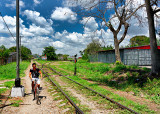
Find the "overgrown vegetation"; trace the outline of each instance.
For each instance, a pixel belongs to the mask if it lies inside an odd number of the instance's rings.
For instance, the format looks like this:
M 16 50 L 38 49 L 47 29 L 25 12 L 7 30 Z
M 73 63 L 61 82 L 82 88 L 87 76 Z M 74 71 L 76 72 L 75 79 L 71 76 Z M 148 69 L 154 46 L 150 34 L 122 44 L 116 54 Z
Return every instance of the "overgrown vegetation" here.
M 160 91 L 159 87 L 160 83 L 160 79 L 148 79 L 147 77 L 150 71 L 150 69 L 144 68 L 140 68 L 137 66 L 126 66 L 122 64 L 116 64 L 96 63 L 87 63 L 86 61 L 80 60 L 77 64 L 77 75 L 79 78 L 89 80 L 100 83 L 100 84 L 104 84 L 111 87 L 112 88 L 117 89 L 123 91 L 129 92 L 133 92 L 133 95 L 143 97 L 147 99 L 153 100 L 155 103 L 160 104 L 160 97 L 159 95 Z M 53 67 L 61 72 L 65 75 L 73 75 L 74 71 L 74 63 L 72 62 L 56 62 L 55 66 L 52 62 L 52 67 Z
M 21 55 L 21 59 L 24 60 L 31 60 L 32 56 L 31 54 L 32 54 L 31 50 L 28 48 L 24 46 L 22 46 L 20 47 Z M 12 46 L 14 47 L 9 48 L 10 52 L 16 52 L 16 46 Z
M 82 73 L 79 72 L 80 69 L 83 69 L 81 68 L 79 69 L 78 70 L 78 75 L 76 76 L 70 76 L 70 78 L 86 86 L 88 86 L 93 89 L 105 95 L 106 95 L 115 100 L 118 102 L 119 102 L 126 106 L 131 108 L 136 111 L 140 113 L 154 113 L 154 111 L 149 110 L 146 105 L 141 105 L 125 98 L 121 97 L 120 96 L 109 91 L 101 87 L 96 84 L 89 83 L 88 81 L 83 79 L 85 77 L 82 77 Z M 53 68 L 62 73 L 66 75 L 71 75 L 73 70 L 71 70 L 73 67 L 68 65 L 74 65 L 70 62 L 58 62 L 58 63 L 56 62 L 55 64 L 53 63 L 50 64 Z M 73 82 L 67 81 L 63 78 L 60 79 L 64 79 L 62 80 L 66 82 L 64 83 L 68 83 L 70 84 L 72 83 L 73 85 L 72 87 L 76 89 L 76 90 L 80 89 L 78 90 L 84 90 L 79 92 L 82 92 L 86 94 L 86 91 L 88 95 L 86 96 L 90 96 L 92 92 L 89 94 L 87 91 L 89 90 L 86 90 L 82 87 L 75 84 L 73 84 Z M 97 64 L 92 63 L 93 65 L 98 66 L 98 64 L 102 65 L 106 65 L 105 64 L 101 63 L 95 63 Z M 103 100 L 100 100 L 99 102 L 100 104 L 106 101 Z M 137 66 L 133 66 L 130 68 L 134 68 Z M 82 63 L 86 65 L 88 64 L 89 65 L 88 63 Z M 63 66 L 63 69 L 59 67 L 62 66 Z M 108 109 L 112 108 L 110 107 L 106 108 Z M 95 100 L 98 98 L 95 96 L 96 97 Z M 94 99 L 93 97 L 92 101 Z M 109 65 L 111 64 L 106 64 Z M 111 68 L 110 66 L 109 69 Z M 86 69 L 88 68 L 83 68 Z M 99 70 L 102 71 L 104 70 Z M 90 71 L 89 69 L 88 71 Z M 99 72 L 98 70 L 97 72 Z M 112 104 L 111 106 L 113 106 Z M 69 68 L 70 66 L 70 69 Z M 94 72 L 94 69 L 93 70 Z
M 0 80 L 9 80 L 17 78 L 16 77 L 16 63 L 14 62 L 12 63 L 10 63 L 6 65 L 1 66 L 0 69 Z M 4 82 L 1 86 L 2 87 L 7 87 L 5 88 L 0 88 L 0 96 L 1 98 L 1 94 L 5 92 L 7 91 L 5 90 L 11 89 L 14 84 L 14 81 L 6 81 L 8 82 Z M 21 77 L 25 76 L 25 72 L 24 72 L 27 68 L 30 63 L 31 62 L 23 61 L 20 65 L 20 77 Z
M 44 47 L 44 49 L 42 55 L 45 56 L 43 55 L 47 56 L 47 60 L 57 60 L 58 58 L 55 52 L 56 51 L 55 47 L 49 46 L 48 47 Z
M 10 63 L 6 65 L 1 66 L 0 69 L 0 80 L 12 79 L 16 78 L 16 62 L 12 62 L 14 63 Z M 24 76 L 24 70 L 26 70 L 28 66 L 30 63 L 31 62 L 24 61 L 22 63 L 21 61 L 20 68 L 20 75 L 21 77 Z
M 15 107 L 19 107 L 20 103 L 22 103 L 24 101 L 20 99 L 13 99 L 15 100 L 11 100 L 12 105 L 11 106 Z

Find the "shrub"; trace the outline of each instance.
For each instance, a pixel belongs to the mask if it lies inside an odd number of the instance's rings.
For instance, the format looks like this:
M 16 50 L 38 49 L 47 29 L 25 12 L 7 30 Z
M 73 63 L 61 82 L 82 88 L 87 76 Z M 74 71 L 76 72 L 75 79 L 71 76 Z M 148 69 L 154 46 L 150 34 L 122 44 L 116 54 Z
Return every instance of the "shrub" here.
M 116 61 L 116 65 L 120 65 L 122 63 L 120 61 Z
M 117 65 L 115 65 L 117 66 L 113 68 L 113 72 L 120 72 L 122 70 L 126 69 L 126 66 L 121 64 Z

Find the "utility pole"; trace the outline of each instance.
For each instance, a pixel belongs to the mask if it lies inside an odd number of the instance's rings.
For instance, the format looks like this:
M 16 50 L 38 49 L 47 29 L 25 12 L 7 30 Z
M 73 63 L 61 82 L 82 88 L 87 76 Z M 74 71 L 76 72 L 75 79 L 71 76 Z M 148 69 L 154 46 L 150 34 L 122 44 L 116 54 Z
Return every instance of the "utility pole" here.
M 16 80 L 17 82 L 15 82 L 15 87 L 16 86 L 21 85 L 20 84 L 19 75 L 19 66 L 20 60 L 19 56 L 20 58 L 19 53 L 19 0 L 16 0 L 16 50 L 17 54 L 16 61 L 17 65 L 16 63 L 17 67 L 16 65 L 16 71 L 17 75 Z M 17 81 L 18 79 L 19 81 Z M 17 85 L 16 84 L 17 83 Z
M 20 46 L 19 41 L 19 0 L 16 0 L 16 50 L 17 54 L 16 61 L 16 73 L 17 75 L 15 81 L 15 85 L 13 88 L 12 86 L 11 97 L 23 97 L 25 92 L 24 86 L 21 85 L 21 81 L 19 73 L 21 72 L 19 72 L 20 68 L 19 70 L 20 61 L 19 46 Z
M 76 59 L 77 55 L 77 53 L 74 57 L 75 66 L 74 75 L 75 77 L 76 75 L 76 68 L 77 70 L 76 66 L 77 58 Z
M 20 36 L 20 62 L 22 62 L 21 51 L 21 38 L 24 36 Z

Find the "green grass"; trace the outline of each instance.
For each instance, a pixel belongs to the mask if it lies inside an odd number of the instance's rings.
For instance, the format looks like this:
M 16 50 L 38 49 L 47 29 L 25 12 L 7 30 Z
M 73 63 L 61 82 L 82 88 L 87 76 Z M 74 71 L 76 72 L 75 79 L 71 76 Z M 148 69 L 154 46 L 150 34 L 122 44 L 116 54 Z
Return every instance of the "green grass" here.
M 54 61 L 52 61 L 40 60 L 35 60 L 39 63 L 42 64 L 52 62 Z
M 76 81 L 93 89 L 107 96 L 111 96 L 109 97 L 113 99 L 116 101 L 121 103 L 126 106 L 131 108 L 136 111 L 142 113 L 154 113 L 154 111 L 149 110 L 147 106 L 145 105 L 141 105 L 130 100 L 128 100 L 124 98 L 119 96 L 119 95 L 111 93 L 113 92 L 107 91 L 108 90 L 102 88 L 96 84 L 92 84 L 87 81 L 83 79 L 81 79 L 81 76 L 70 76 L 70 78 Z M 82 69 L 82 67 L 78 69 L 78 72 L 81 74 L 89 76 L 89 75 L 93 76 L 94 75 L 95 77 L 100 75 L 102 74 L 98 71 L 93 73 L 94 72 L 90 70 L 87 69 L 89 68 L 87 68 Z M 75 65 L 73 64 L 69 62 L 70 63 L 66 62 L 68 63 L 64 62 L 66 63 L 62 62 L 57 62 L 61 65 L 58 65 L 58 67 L 63 68 L 69 71 L 75 71 L 72 68 L 75 68 L 73 67 Z M 65 73 L 67 75 L 72 74 L 63 70 L 58 69 L 56 66 L 52 65 L 52 67 L 58 71 L 59 71 L 64 74 Z M 78 90 L 85 90 L 83 89 L 82 88 L 78 86 L 79 88 L 76 90 L 80 89 Z M 107 76 L 109 77 L 105 76 L 108 77 L 105 79 L 110 79 L 111 76 Z M 87 72 L 91 72 L 88 74 L 86 74 L 88 73 L 84 71 L 87 70 L 89 71 Z M 74 65 L 72 66 L 68 66 L 71 64 Z M 97 63 L 101 65 L 103 64 L 99 63 Z M 86 63 L 85 66 L 86 67 Z M 103 77 L 105 77 L 104 75 Z M 96 97 L 95 99 L 97 99 Z M 101 102 L 100 100 L 99 102 Z
M 8 88 L 12 88 L 15 82 L 13 81 L 8 81 L 4 83 L 4 86 Z
M 15 107 L 19 107 L 20 103 L 24 102 L 22 101 L 24 100 L 13 100 L 11 101 L 12 105 L 11 106 Z
M 150 80 L 145 77 L 150 71 L 150 69 L 146 68 L 140 68 L 137 66 L 131 65 L 133 66 L 125 66 L 123 65 L 119 66 L 111 64 L 101 63 L 90 63 L 80 62 L 82 63 L 77 63 L 77 76 L 80 78 L 84 78 L 88 80 L 94 81 L 99 83 L 104 84 L 111 87 L 111 88 L 116 89 L 123 91 L 129 92 L 133 92 L 135 96 L 142 96 L 145 98 L 155 102 L 155 103 L 160 104 L 160 97 L 159 95 L 160 91 L 159 86 L 160 88 L 160 79 L 158 79 Z M 58 71 L 64 74 L 65 75 L 73 75 L 74 71 L 74 63 L 72 62 L 56 62 L 55 66 L 54 63 L 54 61 L 51 66 Z M 107 67 L 109 70 L 103 73 L 100 70 L 98 71 L 98 66 L 101 67 Z M 97 68 L 93 68 L 93 66 L 96 67 L 97 67 Z
M 12 63 L 10 63 L 6 65 L 0 66 L 0 80 L 9 80 L 17 78 L 16 77 L 16 63 L 14 62 Z M 6 83 L 5 81 L 1 87 L 6 87 L 8 88 L 4 88 L 0 89 L 0 97 L 1 95 L 1 94 L 5 92 L 9 89 L 11 89 L 14 84 L 14 81 L 7 81 Z M 24 71 L 27 69 L 27 68 L 30 63 L 31 62 L 23 61 L 20 65 L 20 77 L 26 76 L 25 75 Z
M 7 87 L 5 88 L 1 88 L 0 91 L 0 97 L 1 95 L 1 94 L 5 92 L 6 90 L 11 89 L 14 83 L 14 81 L 8 81 L 4 83 L 3 86 L 0 87 Z
M 135 96 L 139 96 L 143 95 L 144 98 L 149 99 L 153 101 L 158 104 L 160 104 L 160 88 L 159 90 L 160 84 L 160 79 L 155 79 L 151 80 L 145 77 L 150 71 L 150 69 L 146 68 L 138 68 L 140 67 L 134 65 L 130 66 L 120 65 L 111 64 L 103 63 L 88 63 L 84 61 L 78 61 L 77 64 L 77 81 L 82 79 L 82 78 L 103 84 L 110 87 L 114 89 L 117 89 L 123 91 L 129 92 L 133 92 Z M 55 69 L 65 75 L 69 75 L 72 76 L 74 73 L 74 66 L 75 64 L 72 62 L 67 62 L 57 61 L 51 63 L 51 67 Z M 136 110 L 144 110 L 145 113 L 149 111 L 150 112 L 146 106 L 144 105 L 135 105 Z M 127 102 L 127 106 L 128 104 L 132 105 L 132 103 L 131 102 Z M 100 92 L 100 93 L 104 91 L 102 90 L 98 91 Z M 74 77 L 72 77 L 70 78 L 74 79 Z M 55 65 L 53 64 L 56 63 Z M 83 81 L 82 84 L 84 83 Z
M 16 62 L 12 62 L 14 63 L 10 63 L 6 65 L 0 66 L 0 80 L 12 79 L 16 78 Z M 20 66 L 20 75 L 21 77 L 24 76 L 24 70 L 26 70 L 28 66 L 30 63 L 31 62 L 25 62 L 25 61 L 21 63 Z
M 125 98 L 111 92 L 107 90 L 102 88 L 96 84 L 92 84 L 87 81 L 76 76 L 71 76 L 68 78 L 70 78 L 80 83 L 81 83 L 81 84 L 93 89 L 94 90 L 101 93 L 101 94 L 105 95 L 126 106 L 129 107 L 134 110 L 140 113 L 147 113 L 145 112 L 150 113 L 154 113 L 154 111 L 149 110 L 147 106 L 145 105 L 141 105 Z M 85 89 L 83 87 L 79 87 L 79 85 L 76 86 L 80 89 L 79 90 L 83 91 L 81 90 Z M 99 100 L 98 98 L 97 100 Z
M 1 94 L 5 92 L 7 89 L 8 88 L 1 88 L 0 91 L 0 96 L 1 98 Z
M 93 101 L 97 103 L 98 104 L 99 104 L 97 108 L 99 107 L 100 109 L 105 110 L 113 110 L 114 108 L 114 113 L 131 113 L 127 110 L 123 110 L 121 109 L 116 105 L 107 100 L 106 100 L 100 96 L 81 86 L 80 86 L 77 84 L 69 80 L 64 77 L 61 77 L 61 80 L 64 82 L 70 87 L 74 89 L 80 94 L 82 94 L 86 96 L 86 99 L 87 97 L 89 101 Z M 83 81 L 80 81 L 84 84 L 86 82 L 84 81 L 82 82 Z M 93 87 L 95 85 L 89 84 Z M 75 81 L 77 81 L 76 79 Z
M 160 104 L 160 96 L 157 95 L 160 93 L 159 84 L 160 86 L 160 79 L 149 80 L 144 76 L 150 72 L 150 69 L 144 68 L 140 68 L 137 66 L 131 65 L 133 66 L 117 65 L 102 63 L 94 63 L 78 62 L 77 65 L 77 75 L 82 78 L 85 78 L 89 80 L 97 82 L 102 83 L 115 89 L 116 89 L 128 92 L 133 91 L 135 96 L 140 96 L 143 94 L 144 97 L 153 101 L 158 104 Z M 58 62 L 59 65 L 51 65 L 52 67 L 65 75 L 73 75 L 74 71 L 74 63 L 72 62 Z M 60 67 L 61 69 L 61 70 L 59 69 Z

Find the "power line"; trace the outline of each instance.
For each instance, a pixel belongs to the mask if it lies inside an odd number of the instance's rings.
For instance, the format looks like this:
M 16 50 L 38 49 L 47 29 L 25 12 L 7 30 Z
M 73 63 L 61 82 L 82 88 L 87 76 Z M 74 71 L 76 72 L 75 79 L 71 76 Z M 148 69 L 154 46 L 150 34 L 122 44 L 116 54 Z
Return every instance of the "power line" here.
M 8 30 L 11 35 L 15 41 L 16 41 L 16 40 L 10 30 L 6 22 L 1 13 L 0 11 L 0 14 Z

